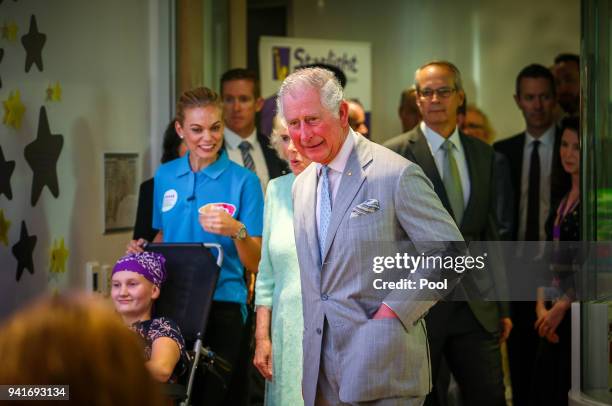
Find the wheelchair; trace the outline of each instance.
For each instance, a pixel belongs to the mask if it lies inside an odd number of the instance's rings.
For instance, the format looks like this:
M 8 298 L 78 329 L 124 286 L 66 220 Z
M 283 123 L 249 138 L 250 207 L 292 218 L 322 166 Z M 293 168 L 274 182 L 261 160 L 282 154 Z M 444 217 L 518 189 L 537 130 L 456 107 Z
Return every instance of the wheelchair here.
M 180 378 L 179 383 L 169 383 L 164 385 L 163 390 L 166 396 L 184 406 L 191 405 L 193 388 L 197 370 L 201 367 L 219 378 L 222 384 L 226 385 L 218 373 L 217 368 L 228 371 L 231 367 L 226 361 L 219 357 L 209 348 L 204 347 L 202 340 L 205 333 L 214 293 L 223 260 L 223 251 L 221 245 L 210 243 L 150 243 L 144 246 L 145 250 L 163 254 L 166 259 L 167 278 L 161 290 L 160 297 L 156 300 L 153 311 L 153 316 L 165 316 L 175 321 L 179 326 L 188 348 L 193 348 L 188 352 L 189 360 L 186 373 Z M 217 259 L 212 254 L 210 249 L 217 250 Z

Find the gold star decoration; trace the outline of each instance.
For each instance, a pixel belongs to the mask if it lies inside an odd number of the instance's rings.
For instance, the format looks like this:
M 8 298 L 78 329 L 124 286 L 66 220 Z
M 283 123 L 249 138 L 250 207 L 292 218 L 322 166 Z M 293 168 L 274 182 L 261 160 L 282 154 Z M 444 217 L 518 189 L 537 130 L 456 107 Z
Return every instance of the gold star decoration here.
M 64 239 L 62 238 L 58 241 L 54 239 L 53 247 L 50 253 L 50 273 L 66 273 L 66 262 L 69 255 L 69 251 L 65 248 L 64 243 Z
M 1 242 L 6 246 L 8 246 L 8 232 L 10 228 L 11 222 L 6 219 L 4 215 L 4 211 L 0 208 L 0 242 Z
M 56 81 L 55 85 L 49 85 L 46 90 L 46 101 L 56 102 L 61 101 L 62 95 L 62 89 L 58 81 L 57 83 Z
M 2 38 L 12 42 L 16 41 L 17 37 L 18 28 L 16 24 L 12 21 L 10 21 L 7 25 L 6 21 L 2 27 Z
M 3 102 L 5 112 L 3 119 L 3 123 L 8 126 L 14 127 L 15 129 L 19 129 L 21 126 L 23 116 L 25 112 L 25 106 L 21 102 L 20 98 L 20 94 L 18 90 L 14 91 L 16 92 L 11 92 L 8 99 Z

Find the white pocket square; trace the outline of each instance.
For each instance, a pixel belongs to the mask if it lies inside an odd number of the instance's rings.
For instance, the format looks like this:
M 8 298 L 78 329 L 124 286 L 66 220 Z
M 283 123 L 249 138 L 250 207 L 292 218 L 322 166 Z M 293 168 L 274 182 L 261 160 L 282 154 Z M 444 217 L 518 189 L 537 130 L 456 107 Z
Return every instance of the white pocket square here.
M 370 214 L 380 210 L 380 202 L 376 199 L 369 199 L 354 207 L 351 212 L 350 218 L 354 218 L 360 216 Z

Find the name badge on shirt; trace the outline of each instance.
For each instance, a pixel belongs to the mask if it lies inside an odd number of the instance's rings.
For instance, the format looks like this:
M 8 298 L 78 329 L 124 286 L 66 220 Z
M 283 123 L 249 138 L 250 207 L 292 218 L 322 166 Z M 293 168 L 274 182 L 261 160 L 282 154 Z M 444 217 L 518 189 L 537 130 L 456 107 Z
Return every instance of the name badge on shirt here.
M 164 193 L 164 194 L 162 206 L 162 212 L 166 212 L 172 209 L 175 205 L 178 199 L 178 194 L 176 190 L 172 189 L 168 190 Z

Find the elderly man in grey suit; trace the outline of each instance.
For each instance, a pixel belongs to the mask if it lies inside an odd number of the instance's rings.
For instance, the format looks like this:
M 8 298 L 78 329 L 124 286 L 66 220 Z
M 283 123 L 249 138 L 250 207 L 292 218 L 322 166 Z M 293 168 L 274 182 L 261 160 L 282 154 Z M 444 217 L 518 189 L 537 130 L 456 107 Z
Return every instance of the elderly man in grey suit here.
M 293 142 L 301 154 L 314 161 L 296 180 L 293 188 L 295 237 L 301 274 L 304 320 L 304 349 L 303 392 L 306 405 L 420 405 L 431 388 L 430 366 L 426 331 L 422 316 L 447 290 L 425 292 L 418 289 L 375 290 L 363 283 L 373 266 L 364 260 L 384 241 L 411 241 L 415 243 L 437 241 L 463 241 L 460 232 L 434 192 L 431 183 L 416 164 L 360 136 L 350 129 L 348 122 L 348 107 L 341 88 L 332 73 L 322 69 L 314 68 L 296 71 L 285 79 L 279 91 L 278 110 L 286 122 Z M 449 290 L 458 282 L 459 277 L 449 277 Z
M 495 180 L 494 171 L 495 165 L 493 148 L 481 141 L 464 134 L 457 129 L 457 109 L 465 99 L 460 72 L 455 65 L 447 61 L 431 61 L 420 67 L 415 73 L 415 84 L 417 91 L 417 101 L 423 120 L 417 127 L 388 141 L 384 145 L 419 165 L 434 185 L 434 189 L 446 208 L 453 216 L 466 241 L 499 241 L 496 219 Z M 507 338 L 512 327 L 507 302 L 475 300 L 469 302 L 454 301 L 436 304 L 428 314 L 426 320 L 430 341 L 434 388 L 424 405 L 431 406 L 440 404 L 437 397 L 444 397 L 447 387 L 439 387 L 438 375 L 443 354 L 460 387 L 465 406 L 504 406 L 505 402 L 500 347 L 499 343 Z M 507 283 L 502 264 L 497 262 L 490 272 L 483 273 L 482 277 L 489 280 L 481 284 L 482 297 L 495 297 L 507 300 Z

